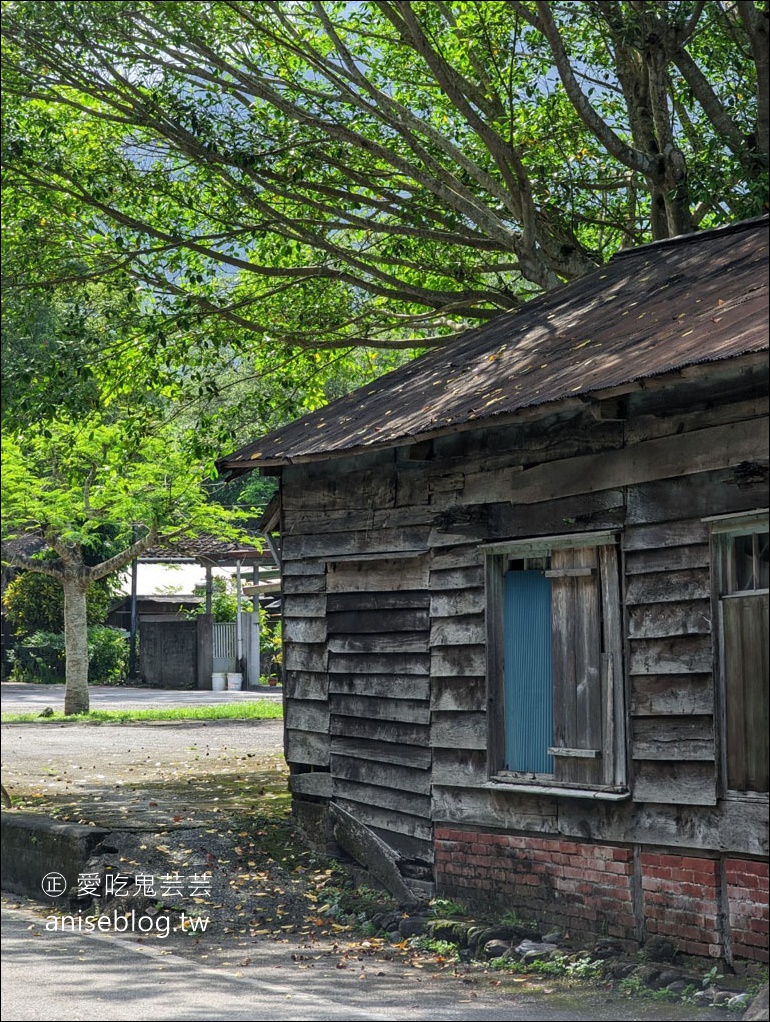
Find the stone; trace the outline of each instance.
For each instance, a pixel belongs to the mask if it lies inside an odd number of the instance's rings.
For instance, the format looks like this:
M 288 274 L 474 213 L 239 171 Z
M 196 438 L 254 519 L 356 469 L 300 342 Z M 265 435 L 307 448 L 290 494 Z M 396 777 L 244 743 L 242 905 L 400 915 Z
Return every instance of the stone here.
M 645 985 L 653 988 L 658 985 L 658 980 L 661 974 L 662 970 L 656 966 L 647 965 L 639 968 L 636 973 L 641 982 Z
M 515 953 L 519 955 L 523 961 L 531 961 L 550 957 L 554 953 L 558 951 L 558 946 L 552 943 L 540 942 L 525 940 L 515 947 Z
M 530 964 L 536 961 L 547 960 L 551 958 L 557 949 L 554 945 L 550 951 L 543 948 L 534 948 L 524 953 L 521 958 L 522 964 Z
M 682 979 L 678 979 L 666 984 L 665 988 L 673 994 L 680 995 L 687 988 L 688 984 Z
M 488 941 L 495 939 L 504 940 L 510 943 L 516 938 L 516 934 L 511 926 L 501 924 L 496 926 L 482 927 L 470 927 L 468 933 L 468 946 L 475 952 L 478 948 L 483 948 Z
M 644 944 L 642 952 L 644 958 L 649 961 L 658 962 L 672 962 L 678 952 L 676 945 L 671 941 L 666 938 L 655 936 L 648 939 Z
M 70 892 L 77 889 L 78 876 L 94 850 L 108 832 L 100 828 L 71 823 L 32 813 L 3 813 L 0 818 L 1 876 L 3 889 L 30 897 L 48 904 L 66 900 Z M 50 874 L 56 877 L 56 894 L 53 888 L 43 890 L 42 881 Z
M 670 988 L 672 984 L 682 981 L 685 986 L 681 971 L 669 970 L 663 970 L 658 977 L 656 983 L 657 986 L 663 988 Z
M 401 937 L 406 938 L 424 934 L 427 921 L 426 917 L 413 916 L 401 918 L 398 927 L 398 931 Z
M 632 974 L 636 968 L 636 962 L 627 961 L 617 961 L 609 963 L 606 968 L 607 974 L 613 978 L 618 980 L 626 978 Z
M 454 920 L 439 919 L 427 921 L 425 932 L 433 939 L 447 941 L 456 944 L 461 947 L 466 947 L 469 942 L 469 931 L 473 928 L 470 923 Z
M 510 950 L 511 946 L 510 942 L 498 939 L 494 939 L 484 943 L 484 955 L 489 960 L 504 957 Z
M 379 930 L 383 930 L 388 931 L 397 930 L 401 917 L 401 913 L 392 911 L 375 914 L 372 918 L 372 924 Z
M 596 942 L 591 951 L 591 957 L 595 959 L 604 960 L 621 955 L 623 952 L 620 942 L 612 938 L 602 938 Z
M 765 984 L 754 997 L 742 1018 L 746 1022 L 763 1022 L 769 1018 L 768 1010 L 768 984 Z

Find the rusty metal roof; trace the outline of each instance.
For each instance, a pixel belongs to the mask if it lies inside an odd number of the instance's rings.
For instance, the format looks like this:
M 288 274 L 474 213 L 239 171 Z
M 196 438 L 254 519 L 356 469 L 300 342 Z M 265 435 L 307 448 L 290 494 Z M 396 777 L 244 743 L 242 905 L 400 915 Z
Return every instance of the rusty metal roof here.
M 768 348 L 768 217 L 655 243 L 619 253 L 608 264 L 589 275 L 531 301 L 520 311 L 501 315 L 491 323 L 472 330 L 375 381 L 221 459 L 220 467 L 237 473 L 254 468 L 327 458 L 409 443 L 454 429 L 489 424 L 498 416 L 509 416 L 524 409 L 623 385 L 701 362 L 720 360 Z

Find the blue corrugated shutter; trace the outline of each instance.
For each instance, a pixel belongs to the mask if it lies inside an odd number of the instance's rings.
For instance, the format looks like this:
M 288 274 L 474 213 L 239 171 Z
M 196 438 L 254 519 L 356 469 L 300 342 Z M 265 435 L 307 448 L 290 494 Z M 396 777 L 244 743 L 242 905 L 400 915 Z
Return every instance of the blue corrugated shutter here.
M 505 688 L 505 766 L 508 770 L 549 774 L 553 773 L 553 759 L 545 752 L 553 743 L 552 649 L 551 628 L 551 580 L 539 571 L 507 571 L 504 586 L 504 666 Z

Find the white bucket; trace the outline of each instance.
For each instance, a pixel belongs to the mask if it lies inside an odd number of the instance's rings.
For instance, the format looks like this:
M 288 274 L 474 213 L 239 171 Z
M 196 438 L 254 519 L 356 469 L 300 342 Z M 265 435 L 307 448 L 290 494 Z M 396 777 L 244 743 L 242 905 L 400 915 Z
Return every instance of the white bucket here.
M 227 689 L 230 691 L 240 691 L 242 688 L 242 673 L 227 673 Z
M 226 687 L 226 673 L 212 673 L 212 691 L 224 691 Z

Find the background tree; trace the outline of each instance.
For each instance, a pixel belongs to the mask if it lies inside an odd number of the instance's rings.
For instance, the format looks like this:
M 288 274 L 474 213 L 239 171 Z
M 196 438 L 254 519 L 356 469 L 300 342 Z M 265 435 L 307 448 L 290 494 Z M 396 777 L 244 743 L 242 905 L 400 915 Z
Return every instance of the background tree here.
M 768 3 L 749 0 L 580 0 L 488 3 L 465 0 L 326 2 L 11 2 L 3 3 L 6 174 L 13 186 L 45 193 L 57 231 L 81 236 L 103 266 L 141 278 L 179 334 L 214 317 L 233 326 L 241 350 L 246 340 L 304 348 L 359 344 L 371 347 L 426 346 L 593 268 L 619 248 L 765 212 L 768 158 Z
M 10 279 L 28 285 L 8 288 L 3 305 L 3 360 L 2 521 L 3 561 L 51 580 L 62 589 L 66 680 L 65 712 L 88 711 L 88 597 L 97 587 L 149 547 L 169 538 L 202 533 L 240 537 L 235 515 L 213 501 L 207 485 L 211 473 L 209 459 L 196 455 L 193 430 L 180 423 L 175 400 L 190 384 L 183 369 L 161 354 L 152 362 L 143 343 L 143 321 L 150 317 L 147 298 L 130 279 L 100 281 L 78 250 L 51 244 L 45 255 L 57 278 L 46 289 L 37 288 L 30 267 L 36 242 L 41 248 L 48 221 L 43 209 L 34 205 L 23 231 L 12 214 L 3 241 Z M 23 206 L 15 189 L 6 189 L 11 213 Z M 17 542 L 33 536 L 35 543 Z
M 3 540 L 32 534 L 44 541 L 44 550 L 33 556 L 18 552 L 10 541 L 4 543 L 3 558 L 6 563 L 56 579 L 63 589 L 66 666 L 65 714 L 88 712 L 88 671 L 87 592 L 93 584 L 119 570 L 150 547 L 167 540 L 204 532 L 225 537 L 242 538 L 233 513 L 209 501 L 203 485 L 207 474 L 206 465 L 194 462 L 173 433 L 160 427 L 153 431 L 147 418 L 144 431 L 138 434 L 132 419 L 127 426 L 103 411 L 93 411 L 75 420 L 62 419 L 4 436 L 2 451 Z M 94 563 L 88 553 L 105 546 L 113 552 Z

